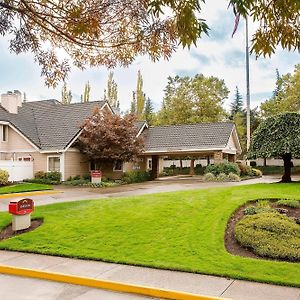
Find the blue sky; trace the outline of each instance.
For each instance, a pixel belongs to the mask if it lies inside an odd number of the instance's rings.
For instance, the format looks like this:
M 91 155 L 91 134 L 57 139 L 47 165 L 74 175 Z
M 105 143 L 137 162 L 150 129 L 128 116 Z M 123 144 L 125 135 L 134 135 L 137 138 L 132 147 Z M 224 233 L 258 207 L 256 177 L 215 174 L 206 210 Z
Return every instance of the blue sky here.
M 137 72 L 140 68 L 144 81 L 144 92 L 155 102 L 155 107 L 159 108 L 163 95 L 163 90 L 166 85 L 168 76 L 183 75 L 193 76 L 198 73 L 202 73 L 207 76 L 212 75 L 224 79 L 231 93 L 225 103 L 227 107 L 233 96 L 234 88 L 238 86 L 244 98 L 246 89 L 245 82 L 245 31 L 244 22 L 242 21 L 233 39 L 231 35 L 234 22 L 233 12 L 227 9 L 228 2 L 224 0 L 210 0 L 204 5 L 201 17 L 206 19 L 211 29 L 210 36 L 199 39 L 197 47 L 193 47 L 189 50 L 179 48 L 169 61 L 162 60 L 155 63 L 151 62 L 147 57 L 138 57 L 134 63 L 128 68 L 116 68 L 113 74 L 118 85 L 119 97 L 123 112 L 129 108 L 133 90 L 135 89 Z M 0 94 L 10 90 L 17 89 L 26 93 L 29 100 L 36 100 L 53 98 L 60 99 L 61 85 L 55 89 L 45 87 L 43 79 L 40 75 L 40 69 L 34 62 L 31 54 L 22 54 L 17 56 L 9 52 L 7 39 L 0 37 Z M 285 51 L 278 49 L 275 55 L 270 58 L 262 58 L 256 59 L 251 55 L 250 62 L 251 106 L 255 107 L 271 95 L 275 84 L 275 69 L 278 68 L 281 74 L 293 71 L 295 64 L 300 63 L 299 53 Z M 108 75 L 108 70 L 103 67 L 83 71 L 73 68 L 67 82 L 68 87 L 72 90 L 74 101 L 79 101 L 86 82 L 90 80 L 91 88 L 91 100 L 98 100 L 102 98 Z M 255 31 L 255 24 L 250 24 L 250 35 Z

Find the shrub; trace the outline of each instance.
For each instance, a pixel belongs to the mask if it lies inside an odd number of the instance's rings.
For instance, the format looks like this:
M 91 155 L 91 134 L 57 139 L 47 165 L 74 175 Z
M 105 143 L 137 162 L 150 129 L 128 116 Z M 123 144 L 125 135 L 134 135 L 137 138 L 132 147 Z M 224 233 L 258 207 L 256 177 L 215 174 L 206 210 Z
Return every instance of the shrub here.
M 48 172 L 46 173 L 44 178 L 49 179 L 52 181 L 60 182 L 61 180 L 61 173 L 57 171 L 52 171 L 54 172 Z
M 25 182 L 34 183 L 46 184 L 51 185 L 60 184 L 60 182 L 54 181 L 50 179 L 44 178 L 35 178 L 31 179 L 26 179 L 22 180 Z
M 231 181 L 233 181 L 237 182 L 241 181 L 241 179 L 238 175 L 233 173 L 229 173 L 228 175 L 228 179 Z
M 300 261 L 300 226 L 291 219 L 286 216 L 275 213 L 262 213 L 254 215 L 248 215 L 238 222 L 235 228 L 235 236 L 238 242 L 243 246 L 252 249 L 253 252 L 261 256 L 279 259 L 284 259 L 292 261 Z
M 151 180 L 151 176 L 149 172 L 143 171 L 131 171 L 123 174 L 122 179 L 124 182 L 129 183 L 135 183 L 142 182 L 146 181 Z
M 247 215 L 252 215 L 262 213 L 272 213 L 276 212 L 276 209 L 274 209 L 269 206 L 249 206 L 244 209 L 244 214 Z
M 227 181 L 228 179 L 227 175 L 225 173 L 221 173 L 217 176 L 217 180 L 220 181 Z
M 250 161 L 250 166 L 252 167 L 256 167 L 257 165 L 256 161 Z
M 261 177 L 262 176 L 262 172 L 260 170 L 253 168 L 252 168 L 251 172 L 252 176 Z
M 43 171 L 38 171 L 34 174 L 34 178 L 45 178 L 45 172 Z
M 84 179 L 79 179 L 75 180 L 74 179 L 66 181 L 62 184 L 66 185 L 79 186 L 88 184 L 91 181 Z
M 79 175 L 77 175 L 73 177 L 73 180 L 80 180 L 81 178 L 81 176 Z
M 205 169 L 205 173 L 211 173 L 217 176 L 221 173 L 226 173 L 224 174 L 229 175 L 229 173 L 233 173 L 239 175 L 240 175 L 240 170 L 238 164 L 234 163 L 217 163 L 219 164 L 214 164 L 208 165 Z
M 239 162 L 238 166 L 240 170 L 240 176 L 252 176 L 252 168 L 250 166 L 240 163 Z
M 257 207 L 255 206 L 248 206 L 250 207 L 246 207 L 244 210 L 244 214 L 247 215 L 253 215 L 257 213 L 256 210 L 257 212 Z
M 0 186 L 5 185 L 9 184 L 8 183 L 9 175 L 9 173 L 5 170 L 0 169 Z
M 216 181 L 216 176 L 212 173 L 206 173 L 204 176 L 204 180 L 207 181 Z
M 276 204 L 285 206 L 293 208 L 297 208 L 300 207 L 300 202 L 299 200 L 285 199 L 281 199 L 276 202 Z
M 83 175 L 82 178 L 82 179 L 87 180 L 91 181 L 89 180 L 91 180 L 91 175 L 89 174 L 85 174 L 87 175 Z M 103 181 L 103 176 L 102 179 Z

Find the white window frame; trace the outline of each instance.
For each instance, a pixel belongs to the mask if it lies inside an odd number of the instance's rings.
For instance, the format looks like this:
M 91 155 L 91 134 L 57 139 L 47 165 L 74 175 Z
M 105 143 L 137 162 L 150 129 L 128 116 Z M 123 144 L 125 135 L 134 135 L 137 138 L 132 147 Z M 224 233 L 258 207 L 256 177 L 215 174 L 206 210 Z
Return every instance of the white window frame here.
M 113 164 L 113 172 L 123 172 L 124 167 L 124 163 L 125 162 L 121 161 L 121 169 L 115 169 L 117 161 L 116 160 Z
M 54 171 L 50 171 L 49 168 L 49 158 L 59 158 L 60 164 L 59 170 L 56 172 L 61 172 L 61 162 L 62 164 L 61 156 L 59 155 L 50 155 L 52 156 L 47 156 L 47 172 L 52 172 Z

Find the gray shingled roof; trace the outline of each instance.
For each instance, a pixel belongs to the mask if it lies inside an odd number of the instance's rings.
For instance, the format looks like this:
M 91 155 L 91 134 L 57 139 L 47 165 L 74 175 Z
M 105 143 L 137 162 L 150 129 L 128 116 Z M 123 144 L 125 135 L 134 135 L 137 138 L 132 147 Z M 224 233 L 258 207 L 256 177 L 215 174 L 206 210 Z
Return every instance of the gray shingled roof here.
M 202 123 L 183 125 L 178 125 L 160 126 L 150 127 L 144 131 L 145 145 L 145 152 L 160 152 L 194 150 L 216 149 L 225 148 L 227 144 L 232 131 L 234 127 L 234 124 L 230 122 L 221 122 L 217 123 Z
M 9 122 L 14 126 L 36 145 L 38 147 L 42 150 L 63 150 L 70 142 L 80 131 L 80 126 L 86 118 L 91 115 L 95 106 L 101 107 L 106 103 L 103 101 L 97 101 L 85 103 L 76 103 L 67 105 L 63 105 L 56 100 L 43 100 L 41 101 L 27 102 L 23 103 L 21 107 L 18 108 L 18 114 L 10 114 L 0 106 L 0 120 Z

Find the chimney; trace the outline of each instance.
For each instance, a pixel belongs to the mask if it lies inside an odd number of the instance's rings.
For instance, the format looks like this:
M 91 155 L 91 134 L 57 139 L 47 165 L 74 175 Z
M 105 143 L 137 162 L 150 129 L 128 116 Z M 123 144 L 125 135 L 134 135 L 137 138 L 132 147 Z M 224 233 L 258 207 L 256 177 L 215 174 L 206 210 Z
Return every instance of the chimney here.
M 8 91 L 6 94 L 2 94 L 1 97 L 1 106 L 6 109 L 9 113 L 17 114 L 18 112 L 18 107 L 21 107 L 22 105 L 22 95 L 20 91 L 16 90 L 12 91 Z

